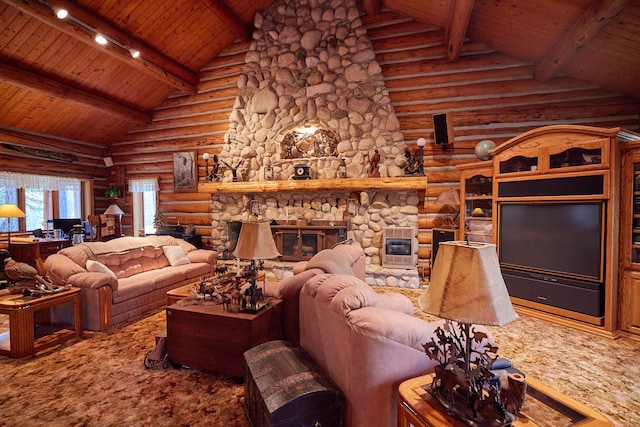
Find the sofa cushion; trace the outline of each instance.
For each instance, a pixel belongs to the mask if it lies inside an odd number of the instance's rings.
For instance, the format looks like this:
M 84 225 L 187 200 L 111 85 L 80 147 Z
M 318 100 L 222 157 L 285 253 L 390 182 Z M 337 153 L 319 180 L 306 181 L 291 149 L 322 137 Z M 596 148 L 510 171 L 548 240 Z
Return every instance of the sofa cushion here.
M 181 246 L 164 246 L 163 251 L 169 262 L 171 266 L 177 266 L 190 263 L 190 261 L 187 257 L 184 250 Z
M 112 297 L 113 303 L 117 304 L 150 292 L 155 289 L 155 284 L 152 275 L 139 274 L 132 277 L 123 278 L 118 280 L 118 288 L 112 292 Z
M 87 270 L 90 272 L 97 272 L 106 274 L 112 276 L 113 278 L 117 278 L 114 272 L 105 265 L 97 261 L 91 260 L 87 260 L 86 265 Z

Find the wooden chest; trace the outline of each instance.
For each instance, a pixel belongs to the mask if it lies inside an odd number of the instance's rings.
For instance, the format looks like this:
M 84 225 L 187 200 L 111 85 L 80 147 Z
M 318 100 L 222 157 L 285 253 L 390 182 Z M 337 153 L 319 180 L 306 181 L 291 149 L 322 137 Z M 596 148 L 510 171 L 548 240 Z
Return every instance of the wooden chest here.
M 258 345 L 244 353 L 245 373 L 245 409 L 253 427 L 280 426 L 321 427 L 342 426 L 343 412 L 343 398 L 342 393 L 331 380 L 301 348 L 287 341 L 277 340 Z
M 226 311 L 221 304 L 210 305 L 203 302 L 191 304 L 178 303 L 167 307 L 167 352 L 171 363 L 178 364 L 219 373 L 233 377 L 242 378 L 244 374 L 243 353 L 256 345 L 281 338 L 281 299 L 271 299 L 267 307 L 255 314 Z

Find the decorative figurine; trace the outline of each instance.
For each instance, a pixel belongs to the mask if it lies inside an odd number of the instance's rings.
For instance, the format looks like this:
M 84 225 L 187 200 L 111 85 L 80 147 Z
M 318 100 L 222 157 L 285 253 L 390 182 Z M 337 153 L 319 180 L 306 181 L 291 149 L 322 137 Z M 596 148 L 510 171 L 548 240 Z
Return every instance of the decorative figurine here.
M 379 164 L 381 156 L 380 156 L 379 152 L 376 148 L 374 154 L 370 160 L 370 164 L 371 168 L 369 176 L 373 178 L 378 178 L 380 177 Z

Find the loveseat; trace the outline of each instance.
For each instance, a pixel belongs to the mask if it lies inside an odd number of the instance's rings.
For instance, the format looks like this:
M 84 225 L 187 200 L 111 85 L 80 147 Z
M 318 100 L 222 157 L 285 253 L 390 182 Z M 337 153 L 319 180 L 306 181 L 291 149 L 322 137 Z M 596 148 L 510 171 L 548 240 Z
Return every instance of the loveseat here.
M 108 329 L 112 324 L 116 324 L 166 304 L 166 292 L 177 287 L 193 282 L 202 276 L 212 274 L 216 266 L 218 255 L 215 251 L 200 249 L 183 240 L 168 236 L 149 236 L 147 237 L 123 237 L 104 242 L 90 242 L 66 248 L 48 257 L 45 262 L 48 277 L 57 285 L 69 284 L 81 288 L 83 307 L 83 325 L 85 329 L 99 331 Z
M 397 388 L 403 380 L 434 371 L 436 363 L 427 356 L 422 345 L 431 340 L 436 329 L 443 321 L 427 322 L 413 316 L 413 303 L 401 293 L 378 293 L 364 282 L 365 275 L 364 252 L 358 245 L 340 245 L 332 249 L 321 251 L 305 264 L 298 264 L 294 269 L 295 274 L 270 291 L 284 300 L 283 334 L 286 339 L 298 343 L 331 378 L 345 395 L 345 427 L 395 426 L 397 422 Z

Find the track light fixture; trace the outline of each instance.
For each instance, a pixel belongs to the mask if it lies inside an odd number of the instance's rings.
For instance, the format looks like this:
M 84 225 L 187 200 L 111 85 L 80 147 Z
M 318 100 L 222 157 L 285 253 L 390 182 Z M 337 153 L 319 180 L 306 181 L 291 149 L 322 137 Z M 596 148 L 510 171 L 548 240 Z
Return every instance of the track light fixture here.
M 107 38 L 102 34 L 100 33 L 96 33 L 95 40 L 98 44 L 102 45 L 106 45 L 108 42 Z
M 138 58 L 140 55 L 140 51 L 136 49 L 132 48 L 130 50 L 129 48 L 130 55 L 131 53 L 132 58 Z
M 68 16 L 68 12 L 66 9 L 59 7 L 53 7 L 53 11 L 55 12 L 57 18 L 59 19 L 63 19 L 67 17 Z

